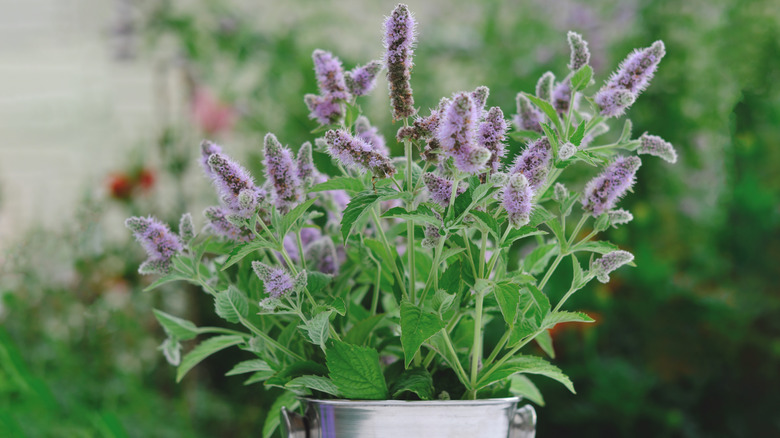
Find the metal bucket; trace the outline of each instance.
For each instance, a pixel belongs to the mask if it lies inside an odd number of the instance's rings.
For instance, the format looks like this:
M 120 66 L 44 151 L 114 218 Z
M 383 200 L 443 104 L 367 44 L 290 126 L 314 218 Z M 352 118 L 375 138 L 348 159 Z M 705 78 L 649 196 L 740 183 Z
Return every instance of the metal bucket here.
M 520 398 L 509 398 L 463 401 L 360 401 L 303 399 L 307 405 L 305 417 L 282 408 L 282 436 L 292 438 L 435 438 L 440 437 L 445 438 L 535 438 L 536 413 L 532 406 L 527 405 L 519 409 L 515 408 Z

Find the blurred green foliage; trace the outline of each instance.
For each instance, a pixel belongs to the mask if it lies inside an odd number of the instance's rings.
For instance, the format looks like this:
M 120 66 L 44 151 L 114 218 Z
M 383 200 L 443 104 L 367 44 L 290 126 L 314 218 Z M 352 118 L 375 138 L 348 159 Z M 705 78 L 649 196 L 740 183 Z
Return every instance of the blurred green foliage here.
M 770 0 L 582 2 L 567 0 L 513 4 L 496 0 L 457 8 L 409 2 L 421 25 L 412 80 L 416 102 L 423 110 L 452 92 L 484 84 L 491 88 L 490 102 L 512 115 L 517 91 L 531 91 L 538 77 L 547 70 L 563 73 L 568 56 L 565 31 L 578 30 L 590 43 L 598 85 L 630 50 L 663 39 L 668 51 L 653 82 L 630 111 L 637 135 L 646 130 L 675 144 L 681 159 L 674 167 L 648 156 L 644 161 L 634 192 L 620 204 L 634 213 L 635 221 L 605 236 L 636 255 L 637 269 L 624 269 L 609 283 L 578 292 L 570 306 L 589 309 L 598 323 L 583 329 L 565 327 L 553 333 L 559 366 L 571 376 L 578 390 L 576 397 L 539 379 L 547 404 L 539 409 L 538 436 L 751 437 L 780 435 L 780 372 L 780 299 L 777 286 L 780 251 L 780 8 Z M 14 436 L 48 436 L 44 423 L 61 424 L 62 436 L 236 436 L 257 434 L 276 394 L 223 377 L 232 358 L 212 359 L 180 385 L 173 384 L 173 370 L 154 349 L 164 338 L 152 317 L 152 306 L 177 306 L 196 320 L 211 312 L 196 290 L 142 294 L 143 281 L 133 272 L 142 256 L 128 238 L 94 245 L 99 232 L 87 226 L 107 219 L 74 219 L 75 229 L 66 236 L 38 233 L 37 241 L 19 245 L 30 258 L 14 262 L 16 282 L 3 275 L 4 332 L 0 334 L 0 424 Z M 389 9 L 349 6 L 329 7 L 306 1 L 270 7 L 269 15 L 284 23 L 270 28 L 256 22 L 258 14 L 237 2 L 140 2 L 147 17 L 144 30 L 150 53 L 165 53 L 176 59 L 191 87 L 206 86 L 237 108 L 242 116 L 231 141 L 251 156 L 245 163 L 259 163 L 259 141 L 268 130 L 295 148 L 313 136 L 302 95 L 316 90 L 310 56 L 315 47 L 333 51 L 348 68 L 381 56 L 379 22 Z M 149 153 L 163 156 L 163 172 L 177 182 L 193 170 L 182 163 L 193 136 L 170 134 L 188 127 L 176 126 L 160 135 L 162 147 Z M 395 138 L 385 95 L 379 91 L 367 100 L 365 111 L 387 138 Z M 563 262 L 550 284 L 551 296 L 568 287 L 570 266 Z M 174 208 L 158 208 L 172 223 L 194 200 L 183 196 Z M 53 254 L 71 275 L 67 280 L 51 275 Z M 335 23 L 339 32 L 320 38 L 325 23 Z M 84 211 L 99 211 L 114 202 L 102 199 Z M 109 304 L 120 293 L 122 305 Z

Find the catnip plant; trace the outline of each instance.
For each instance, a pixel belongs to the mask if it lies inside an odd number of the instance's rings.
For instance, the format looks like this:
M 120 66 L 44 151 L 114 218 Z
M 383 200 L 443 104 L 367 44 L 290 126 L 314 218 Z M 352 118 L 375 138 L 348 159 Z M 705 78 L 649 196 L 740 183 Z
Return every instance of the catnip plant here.
M 324 398 L 425 400 L 491 398 L 516 394 L 542 400 L 528 374 L 549 376 L 574 391 L 571 380 L 558 368 L 526 347 L 534 341 L 547 356 L 555 356 L 549 330 L 561 323 L 594 321 L 586 314 L 566 309 L 568 299 L 592 280 L 608 283 L 611 272 L 632 262 L 634 255 L 596 237 L 608 228 L 627 224 L 633 216 L 617 204 L 631 189 L 641 164 L 638 153 L 676 162 L 674 147 L 659 137 L 645 134 L 634 140 L 628 119 L 614 142 L 600 143 L 598 139 L 609 131 L 610 121 L 624 114 L 649 83 L 665 52 L 661 40 L 630 54 L 595 94 L 588 44 L 578 33 L 568 32 L 571 59 L 562 78 L 549 71 L 540 77 L 534 93 L 518 93 L 516 113 L 508 120 L 500 107 L 489 106 L 489 87 L 452 93 L 427 112 L 416 107 L 410 82 L 416 36 L 416 21 L 406 5 L 398 4 L 384 23 L 384 57 L 347 70 L 335 54 L 315 49 L 312 60 L 319 91 L 303 98 L 317 127 L 296 154 L 270 132 L 263 140 L 265 174 L 258 180 L 216 144 L 206 140 L 200 145 L 202 171 L 213 181 L 220 203 L 204 210 L 205 228 L 197 234 L 190 213 L 183 216 L 176 233 L 152 217 L 132 217 L 125 223 L 150 255 L 139 272 L 161 276 L 150 288 L 173 281 L 194 283 L 213 298 L 215 312 L 226 321 L 225 327 L 202 327 L 159 310 L 153 311 L 169 337 L 160 348 L 169 362 L 178 367 L 177 381 L 207 356 L 235 346 L 247 354 L 227 375 L 248 374 L 247 382 L 284 388 L 294 395 Z M 360 98 L 372 92 L 381 71 L 386 73 L 393 119 L 399 126 L 395 140 L 403 145 L 404 157 L 390 157 L 387 141 L 360 111 Z M 573 167 L 595 167 L 594 177 L 583 185 L 559 183 L 563 171 Z M 565 258 L 572 264 L 569 290 L 549 291 L 548 283 Z M 314 151 L 332 156 L 340 174 L 327 176 L 316 168 L 312 155 Z M 498 342 L 486 349 L 484 331 L 491 321 L 505 327 Z M 526 144 L 517 157 L 506 156 L 509 140 Z M 181 342 L 207 335 L 183 357 Z

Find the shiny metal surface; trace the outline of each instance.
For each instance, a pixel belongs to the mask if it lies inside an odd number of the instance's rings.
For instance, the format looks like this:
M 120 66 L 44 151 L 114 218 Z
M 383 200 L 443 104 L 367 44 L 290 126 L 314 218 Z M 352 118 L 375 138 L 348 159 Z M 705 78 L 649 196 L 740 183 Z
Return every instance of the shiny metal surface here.
M 487 438 L 533 438 L 535 434 L 535 412 L 530 405 L 516 410 L 517 398 L 511 398 L 467 401 L 360 401 L 303 399 L 308 404 L 305 417 L 285 411 L 283 423 L 289 427 L 286 437 L 331 438 L 411 438 L 415 437 L 434 438 L 482 437 Z

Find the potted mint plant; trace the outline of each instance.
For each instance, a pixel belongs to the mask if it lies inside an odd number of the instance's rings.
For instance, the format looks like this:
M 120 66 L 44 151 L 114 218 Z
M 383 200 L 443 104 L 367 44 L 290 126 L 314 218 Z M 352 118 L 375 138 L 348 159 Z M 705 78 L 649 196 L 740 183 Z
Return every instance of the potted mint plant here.
M 415 107 L 410 81 L 416 23 L 406 5 L 398 5 L 385 22 L 384 58 L 346 71 L 337 56 L 319 49 L 312 54 L 320 93 L 304 96 L 312 118 L 321 125 L 295 155 L 271 133 L 264 138 L 264 179 L 256 179 L 211 141 L 201 143 L 201 165 L 219 193 L 220 205 L 205 209 L 205 229 L 196 235 L 191 215 L 183 215 L 177 235 L 154 218 L 132 217 L 125 222 L 150 255 L 139 272 L 162 275 L 151 287 L 174 281 L 191 282 L 213 297 L 215 312 L 227 322 L 226 327 L 198 327 L 190 321 L 154 310 L 168 337 L 161 348 L 169 362 L 178 367 L 177 381 L 207 356 L 237 346 L 248 356 L 228 373 L 289 390 L 274 406 L 283 409 L 288 436 L 509 436 L 533 436 L 533 408 L 514 411 L 520 396 L 539 401 L 539 392 L 527 375 L 547 376 L 575 392 L 570 378 L 548 360 L 523 351 L 532 341 L 552 356 L 550 329 L 563 322 L 593 322 L 588 315 L 565 308 L 568 299 L 592 280 L 607 282 L 612 271 L 633 261 L 633 255 L 606 241 L 594 240 L 601 231 L 628 223 L 633 216 L 616 204 L 630 190 L 641 163 L 637 153 L 657 156 L 674 163 L 677 155 L 670 143 L 646 133 L 633 140 L 629 120 L 616 140 L 605 144 L 597 140 L 608 131 L 606 120 L 622 116 L 648 84 L 665 52 L 662 41 L 632 52 L 595 94 L 586 92 L 593 83 L 587 43 L 576 32 L 567 34 L 571 52 L 569 72 L 559 81 L 551 71 L 541 76 L 534 94 L 518 93 L 512 131 L 500 107 L 489 106 L 489 89 L 483 86 L 443 98 L 436 108 L 424 114 Z M 403 145 L 404 157 L 391 158 L 385 140 L 360 112 L 359 99 L 373 90 L 379 72 L 387 74 L 393 119 L 401 124 L 396 140 Z M 573 269 L 570 289 L 548 295 L 547 284 L 565 258 Z M 559 183 L 561 174 L 574 165 L 598 168 L 585 185 Z M 328 153 L 335 161 L 339 175 L 324 175 L 313 164 L 312 150 Z M 499 341 L 486 349 L 483 332 L 489 321 L 499 321 L 505 328 Z M 506 157 L 507 137 L 526 144 L 516 157 Z M 281 420 L 273 411 L 263 433 L 269 436 Z M 200 342 L 183 357 L 181 342 L 197 338 Z M 293 414 L 308 405 L 306 417 Z

